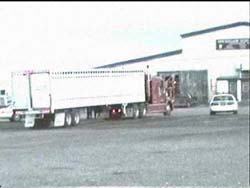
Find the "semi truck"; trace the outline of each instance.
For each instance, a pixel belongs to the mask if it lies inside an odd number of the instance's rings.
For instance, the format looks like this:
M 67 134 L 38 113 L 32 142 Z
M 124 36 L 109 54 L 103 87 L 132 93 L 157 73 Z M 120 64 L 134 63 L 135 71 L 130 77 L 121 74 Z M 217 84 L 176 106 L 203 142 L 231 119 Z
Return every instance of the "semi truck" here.
M 28 128 L 41 127 L 65 127 L 78 125 L 81 120 L 90 118 L 94 116 L 98 113 L 106 114 L 106 117 L 124 117 L 141 118 L 148 113 L 161 113 L 165 115 L 170 115 L 173 109 L 174 95 L 175 97 L 174 86 L 174 80 L 168 78 L 175 78 L 170 76 L 166 78 L 156 76 L 152 76 L 143 70 L 130 70 L 108 69 L 91 69 L 87 70 L 29 70 L 12 72 L 11 78 L 13 105 L 13 114 L 25 114 L 24 126 Z

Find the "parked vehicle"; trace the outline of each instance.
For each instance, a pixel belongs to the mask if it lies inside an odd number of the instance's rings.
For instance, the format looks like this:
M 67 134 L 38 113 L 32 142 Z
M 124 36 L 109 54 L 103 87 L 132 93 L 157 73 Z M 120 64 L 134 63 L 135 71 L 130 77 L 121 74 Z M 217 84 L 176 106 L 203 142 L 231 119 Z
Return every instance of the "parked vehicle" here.
M 191 94 L 187 93 L 182 93 L 184 94 L 177 94 L 175 98 L 174 105 L 176 107 L 190 107 L 197 104 L 197 100 L 195 96 L 194 98 Z
M 238 103 L 235 97 L 231 94 L 217 94 L 219 95 L 214 95 L 211 101 L 210 102 L 210 115 L 213 115 L 220 112 L 234 112 L 232 113 L 237 114 L 238 112 Z
M 97 113 L 107 113 L 109 117 L 120 116 L 138 118 L 142 117 L 147 113 L 162 113 L 169 116 L 173 109 L 174 87 L 173 80 L 159 77 L 152 77 L 141 70 L 96 69 L 91 70 L 75 71 L 47 71 L 49 70 L 16 72 L 12 73 L 12 95 L 15 102 L 13 109 L 14 113 L 25 112 L 25 127 L 47 126 L 49 125 L 57 127 L 64 126 L 78 125 L 81 119 L 85 119 Z
M 5 89 L 1 89 L 3 90 L 0 90 L 0 119 L 9 119 L 11 121 L 16 121 L 22 119 L 20 118 L 22 117 L 17 114 L 13 113 L 13 102 L 11 97 L 7 92 Z
M 9 107 L 4 107 L 0 108 L 0 119 L 7 119 L 11 120 L 13 115 L 13 111 L 11 107 L 12 106 L 7 106 Z
M 5 89 L 1 89 L 0 92 L 0 108 L 7 107 L 11 104 L 12 101 L 10 96 L 8 94 Z
M 13 111 L 13 107 L 12 105 L 8 105 L 10 106 L 0 108 L 0 119 L 8 119 L 10 121 L 19 121 L 21 120 L 22 116 L 18 114 L 14 114 Z

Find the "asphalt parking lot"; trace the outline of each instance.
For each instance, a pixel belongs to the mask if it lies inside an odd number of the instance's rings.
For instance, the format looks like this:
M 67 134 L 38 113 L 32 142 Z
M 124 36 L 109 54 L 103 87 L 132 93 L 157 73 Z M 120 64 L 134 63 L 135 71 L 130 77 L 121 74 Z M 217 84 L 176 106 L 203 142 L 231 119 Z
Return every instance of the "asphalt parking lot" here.
M 210 117 L 206 105 L 192 108 L 180 108 L 175 110 L 170 117 L 165 117 L 159 114 L 151 115 L 141 119 L 114 120 L 89 120 L 82 122 L 78 127 L 42 129 L 24 129 L 22 122 L 13 123 L 5 121 L 0 121 L 0 184 L 3 188 L 14 187 L 25 188 L 29 187 L 104 186 L 214 186 L 247 187 L 249 183 L 249 106 L 240 106 L 238 115 L 220 114 Z

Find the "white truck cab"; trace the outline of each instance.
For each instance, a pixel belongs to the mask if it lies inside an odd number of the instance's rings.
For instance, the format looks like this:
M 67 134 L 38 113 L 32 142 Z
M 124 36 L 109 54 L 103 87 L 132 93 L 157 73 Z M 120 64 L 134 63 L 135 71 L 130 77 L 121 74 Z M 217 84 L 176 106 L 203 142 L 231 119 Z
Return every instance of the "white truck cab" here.
M 8 107 L 12 103 L 11 96 L 10 97 L 5 89 L 1 89 L 0 92 L 0 108 Z

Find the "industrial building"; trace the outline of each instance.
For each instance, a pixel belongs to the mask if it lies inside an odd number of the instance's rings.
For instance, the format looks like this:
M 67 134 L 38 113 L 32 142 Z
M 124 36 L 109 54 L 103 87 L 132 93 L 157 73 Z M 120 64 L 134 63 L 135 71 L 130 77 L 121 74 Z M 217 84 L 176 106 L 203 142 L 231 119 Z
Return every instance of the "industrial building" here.
M 238 22 L 234 23 L 218 26 L 197 31 L 181 34 L 182 44 L 182 49 L 175 50 L 168 52 L 153 55 L 105 65 L 95 68 L 115 68 L 142 69 L 147 70 L 148 66 L 151 74 L 157 75 L 171 74 L 177 74 L 180 81 L 180 87 L 183 92 L 188 92 L 197 97 L 199 101 L 205 103 L 210 100 L 213 95 L 217 93 L 231 93 L 235 95 L 238 101 L 249 100 L 249 61 L 250 55 L 249 46 L 250 24 L 249 22 Z

